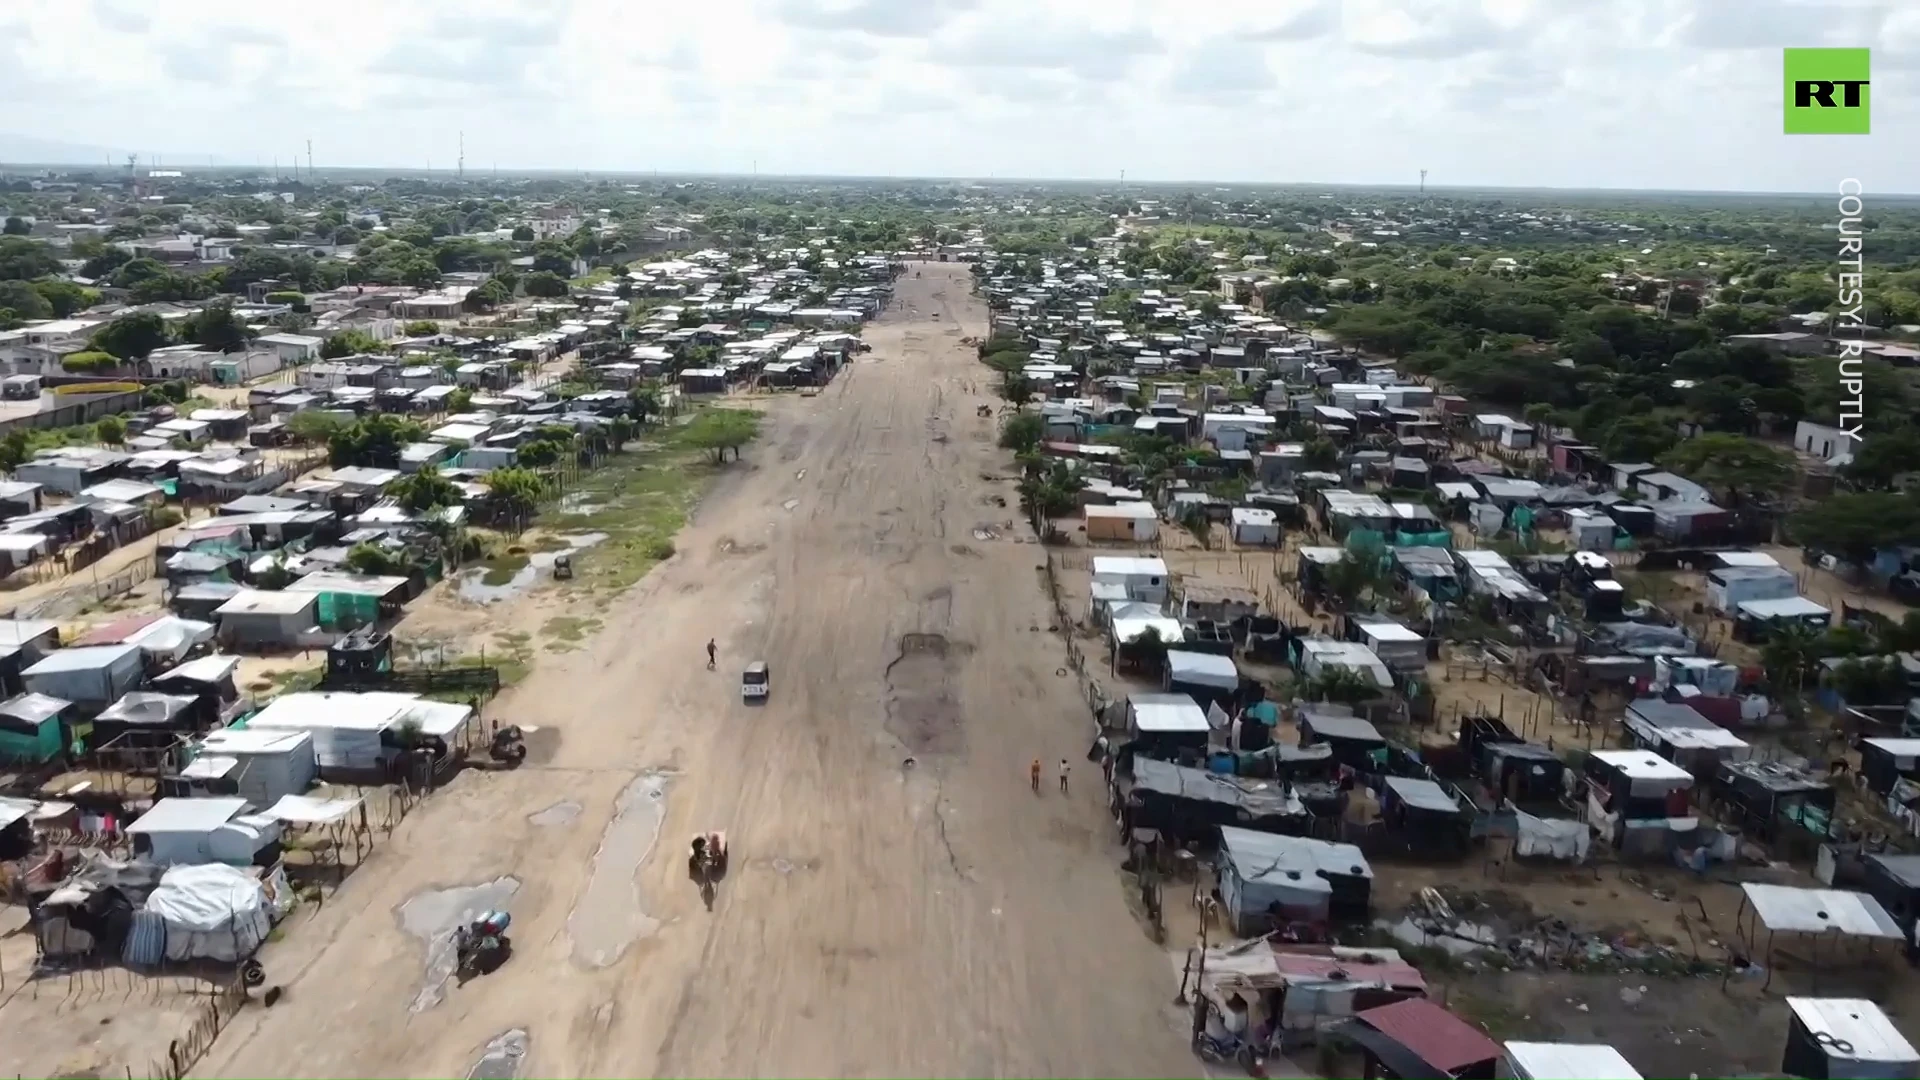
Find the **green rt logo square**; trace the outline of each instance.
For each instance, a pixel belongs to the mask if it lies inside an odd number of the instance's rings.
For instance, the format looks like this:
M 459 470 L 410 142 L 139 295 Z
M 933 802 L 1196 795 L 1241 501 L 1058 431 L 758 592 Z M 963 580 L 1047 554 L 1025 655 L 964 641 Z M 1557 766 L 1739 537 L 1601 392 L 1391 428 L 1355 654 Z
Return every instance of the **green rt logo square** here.
M 1784 50 L 1784 130 L 1786 134 L 1869 134 L 1869 48 L 1789 48 Z

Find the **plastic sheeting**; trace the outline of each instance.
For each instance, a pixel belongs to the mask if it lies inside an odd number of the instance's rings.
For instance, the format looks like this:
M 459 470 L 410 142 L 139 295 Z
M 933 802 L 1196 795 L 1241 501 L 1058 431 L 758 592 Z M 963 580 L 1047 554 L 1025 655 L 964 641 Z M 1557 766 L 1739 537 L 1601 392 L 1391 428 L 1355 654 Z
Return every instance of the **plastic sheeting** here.
M 1565 861 L 1583 862 L 1586 858 L 1590 842 L 1590 833 L 1586 823 L 1568 819 L 1546 819 L 1516 810 L 1517 832 L 1514 848 L 1515 856 L 1548 858 Z
M 278 867 L 268 882 L 257 881 L 245 870 L 220 864 L 192 866 L 177 866 L 167 870 L 144 904 L 144 912 L 157 918 L 164 927 L 164 955 L 168 960 L 208 959 L 231 963 L 251 955 L 267 937 L 278 914 L 284 911 L 291 893 Z M 130 940 L 128 948 L 144 955 L 153 949 L 145 940 L 138 947 Z M 137 920 L 135 938 L 141 937 L 141 925 Z

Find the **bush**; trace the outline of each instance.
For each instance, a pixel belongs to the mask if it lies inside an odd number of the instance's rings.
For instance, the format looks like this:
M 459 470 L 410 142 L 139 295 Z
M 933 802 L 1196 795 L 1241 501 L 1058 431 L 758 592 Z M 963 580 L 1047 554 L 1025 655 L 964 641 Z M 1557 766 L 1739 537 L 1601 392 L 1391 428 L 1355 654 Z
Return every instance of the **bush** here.
M 119 359 L 105 352 L 93 351 L 84 351 L 71 354 L 63 358 L 61 364 L 65 371 L 76 374 L 95 374 L 116 369 L 120 363 Z
M 184 514 L 178 507 L 164 506 L 153 511 L 151 516 L 152 526 L 155 530 L 166 529 L 180 524 L 184 519 Z

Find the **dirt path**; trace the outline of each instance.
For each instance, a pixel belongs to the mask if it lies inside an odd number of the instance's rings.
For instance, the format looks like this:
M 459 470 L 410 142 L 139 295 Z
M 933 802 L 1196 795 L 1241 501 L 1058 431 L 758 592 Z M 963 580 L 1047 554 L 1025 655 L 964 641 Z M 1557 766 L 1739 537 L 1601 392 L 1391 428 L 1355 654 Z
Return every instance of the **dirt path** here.
M 1180 1032 L 1169 960 L 1128 913 L 1096 772 L 1083 758 L 1090 729 L 1044 615 L 1037 545 L 972 538 L 975 525 L 1007 519 L 1012 487 L 980 478 L 1000 468 L 991 421 L 974 416 L 987 384 L 961 335 L 983 333 L 985 310 L 969 293 L 965 267 L 930 265 L 900 280 L 898 308 L 867 331 L 874 348 L 820 396 L 774 402 L 764 436 L 705 503 L 672 558 L 615 605 L 587 649 L 547 658 L 496 712 L 536 726 L 533 761 L 517 773 L 469 773 L 410 816 L 378 855 L 310 920 L 303 916 L 264 959 L 286 1000 L 239 1016 L 198 1070 L 206 1076 L 463 1075 L 503 1032 L 523 1030 L 529 1047 L 520 1075 L 1200 1075 Z M 414 1013 L 427 965 L 423 941 L 404 928 L 399 909 L 427 889 L 484 885 L 506 876 L 493 895 L 511 892 L 515 954 L 507 966 Z M 685 838 L 708 827 L 728 831 L 733 865 L 709 914 L 685 874 Z M 764 708 L 740 703 L 737 672 L 755 657 L 769 661 L 774 692 Z M 1027 791 L 1026 763 L 1047 761 L 1047 794 Z M 1061 757 L 1074 763 L 1071 798 L 1052 790 Z M 721 670 L 704 671 L 703 643 L 718 638 Z

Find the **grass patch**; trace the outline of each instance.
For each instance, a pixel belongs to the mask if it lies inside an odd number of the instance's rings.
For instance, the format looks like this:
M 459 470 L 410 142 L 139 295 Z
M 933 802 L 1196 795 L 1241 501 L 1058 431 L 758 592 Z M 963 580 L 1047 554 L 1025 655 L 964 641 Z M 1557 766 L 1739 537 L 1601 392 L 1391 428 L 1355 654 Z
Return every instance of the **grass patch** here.
M 591 532 L 604 533 L 607 539 L 573 556 L 577 584 L 593 590 L 618 591 L 637 583 L 655 565 L 674 555 L 673 540 L 710 480 L 720 471 L 705 452 L 689 443 L 686 433 L 689 414 L 675 422 L 647 430 L 626 454 L 615 457 L 603 467 L 585 475 L 569 495 L 582 509 L 546 517 L 542 526 L 556 533 Z
M 589 288 L 610 281 L 614 280 L 614 271 L 608 267 L 594 267 L 583 277 L 570 279 L 570 286 L 577 288 Z
M 481 580 L 484 585 L 497 587 L 510 584 L 518 573 L 528 566 L 530 559 L 526 552 L 503 553 L 486 559 L 483 564 L 485 568 Z
M 599 619 L 562 616 L 550 619 L 542 628 L 542 635 L 549 639 L 545 647 L 549 652 L 566 652 L 583 642 L 587 636 L 600 628 L 602 624 Z
M 248 684 L 248 688 L 256 693 L 274 694 L 309 691 L 319 686 L 325 671 L 318 667 L 281 670 L 269 670 L 261 673 L 260 678 Z
M 1463 990 L 1456 984 L 1445 997 L 1447 1007 L 1462 1017 L 1481 1026 L 1494 1040 L 1503 1041 L 1527 1034 L 1529 1026 L 1522 1009 L 1515 1005 Z

